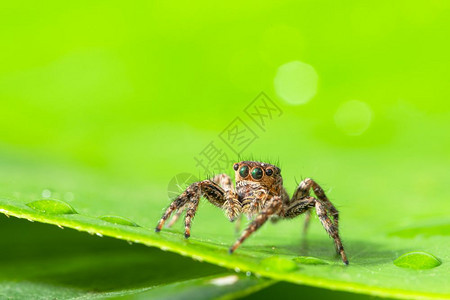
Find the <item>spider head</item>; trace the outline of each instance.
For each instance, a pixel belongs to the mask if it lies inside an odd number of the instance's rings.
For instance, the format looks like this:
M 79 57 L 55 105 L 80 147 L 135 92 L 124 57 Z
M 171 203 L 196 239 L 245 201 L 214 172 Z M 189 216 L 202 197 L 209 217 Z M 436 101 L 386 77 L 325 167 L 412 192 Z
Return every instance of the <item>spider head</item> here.
M 235 178 L 237 186 L 243 183 L 251 184 L 253 186 L 259 186 L 267 190 L 273 190 L 277 193 L 281 189 L 282 181 L 281 173 L 281 169 L 274 165 L 269 164 L 260 162 L 250 161 L 241 161 L 233 165 L 233 169 L 235 170 Z

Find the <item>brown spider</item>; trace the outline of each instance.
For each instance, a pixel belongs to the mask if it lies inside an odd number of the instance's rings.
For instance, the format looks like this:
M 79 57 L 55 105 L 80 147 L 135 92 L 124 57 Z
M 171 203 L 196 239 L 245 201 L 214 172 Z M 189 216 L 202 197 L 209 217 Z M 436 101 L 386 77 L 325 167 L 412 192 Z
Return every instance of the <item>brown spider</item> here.
M 311 209 L 315 207 L 317 215 L 326 231 L 334 240 L 337 252 L 341 257 L 344 263 L 348 266 L 348 261 L 338 231 L 338 211 L 328 199 L 323 190 L 316 182 L 309 178 L 302 181 L 290 199 L 284 187 L 280 168 L 270 164 L 252 161 L 242 161 L 234 165 L 236 184 L 236 190 L 233 189 L 231 178 L 225 174 L 216 175 L 212 180 L 205 180 L 193 183 L 180 195 L 172 202 L 163 215 L 156 228 L 156 232 L 159 232 L 170 215 L 176 212 L 169 223 L 170 227 L 186 209 L 185 224 L 185 237 L 189 239 L 191 223 L 198 206 L 201 195 L 216 206 L 224 209 L 226 215 L 232 223 L 242 214 L 246 214 L 249 218 L 256 217 L 229 250 L 230 254 L 236 250 L 246 238 L 259 228 L 270 218 L 274 220 L 281 218 L 291 219 L 303 213 L 308 212 L 305 224 L 306 230 L 310 217 Z M 312 189 L 317 198 L 310 196 L 310 189 Z

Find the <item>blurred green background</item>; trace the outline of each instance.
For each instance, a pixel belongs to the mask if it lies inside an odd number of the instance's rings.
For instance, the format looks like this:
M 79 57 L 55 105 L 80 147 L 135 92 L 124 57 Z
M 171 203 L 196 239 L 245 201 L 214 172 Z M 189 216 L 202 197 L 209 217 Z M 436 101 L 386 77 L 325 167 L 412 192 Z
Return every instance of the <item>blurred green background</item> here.
M 5 1 L 0 4 L 0 160 L 4 174 L 19 166 L 36 165 L 43 173 L 47 165 L 63 170 L 68 166 L 128 184 L 131 189 L 144 186 L 153 191 L 153 197 L 144 194 L 129 211 L 144 209 L 148 200 L 163 208 L 167 203 L 167 185 L 176 174 L 186 172 L 201 176 L 204 172 L 194 161 L 211 141 L 234 161 L 239 157 L 218 137 L 236 117 L 240 117 L 258 136 L 239 156 L 279 160 L 289 193 L 303 177 L 313 177 L 324 185 L 343 214 L 342 225 L 362 234 L 380 226 L 387 230 L 430 220 L 447 220 L 450 212 L 448 184 L 449 180 L 450 80 L 449 1 L 258 1 L 213 3 L 209 2 L 136 1 L 18 2 Z M 261 92 L 265 93 L 283 113 L 267 120 L 266 126 L 260 128 L 245 114 L 245 109 Z M 139 223 L 150 226 L 156 222 L 158 211 Z M 74 204 L 83 211 L 82 203 L 75 195 Z M 370 230 L 358 224 L 372 223 Z M 27 178 L 20 170 L 17 178 Z M 92 204 L 99 214 L 102 208 Z
M 449 110 L 449 30 L 447 1 L 393 1 L 362 2 L 302 1 L 214 3 L 85 1 L 64 3 L 10 2 L 1 3 L 1 58 L 0 78 L 1 116 L 1 148 L 66 159 L 123 176 L 153 180 L 180 170 L 191 170 L 194 157 L 263 90 L 275 100 L 284 112 L 283 117 L 268 125 L 268 131 L 243 154 L 276 156 L 286 166 L 299 170 L 321 158 L 332 161 L 334 149 L 370 153 L 391 149 L 385 165 L 392 165 L 398 159 L 409 159 L 413 169 L 441 155 L 448 153 L 450 140 L 446 138 Z M 293 61 L 300 61 L 313 67 L 318 76 L 317 93 L 306 105 L 289 106 L 275 93 L 274 80 L 279 67 Z M 372 115 L 369 127 L 359 136 L 349 137 L 336 126 L 334 117 L 341 104 L 350 100 L 360 100 L 368 105 Z
M 0 150 L 5 161 L 30 159 L 47 164 L 72 164 L 137 184 L 153 183 L 163 188 L 179 172 L 203 174 L 194 159 L 212 141 L 233 160 L 239 159 L 217 136 L 239 115 L 258 137 L 240 156 L 275 159 L 280 162 L 288 189 L 293 190 L 296 181 L 310 175 L 331 188 L 338 186 L 348 192 L 371 184 L 379 195 L 401 196 L 405 201 L 388 201 L 396 210 L 419 214 L 448 203 L 442 199 L 442 192 L 448 182 L 450 112 L 448 83 L 450 79 L 448 1 L 391 1 L 363 2 L 301 1 L 216 3 L 79 1 L 74 3 L 5 2 L 1 4 L 0 131 Z M 269 120 L 263 131 L 248 119 L 243 111 L 260 92 L 265 92 L 284 113 Z M 348 210 L 362 199 L 348 199 Z M 431 205 L 424 207 L 421 202 L 425 197 Z

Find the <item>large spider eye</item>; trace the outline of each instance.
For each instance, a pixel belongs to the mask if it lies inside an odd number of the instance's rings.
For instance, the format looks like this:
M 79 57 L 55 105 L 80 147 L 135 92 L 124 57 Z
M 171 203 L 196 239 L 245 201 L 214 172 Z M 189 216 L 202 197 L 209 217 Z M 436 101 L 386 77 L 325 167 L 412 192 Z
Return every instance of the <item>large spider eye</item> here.
M 233 168 L 236 172 L 238 170 L 239 166 L 238 164 L 234 164 Z
M 240 176 L 243 178 L 247 177 L 249 173 L 249 169 L 248 166 L 242 166 L 239 171 Z
M 273 170 L 271 169 L 267 169 L 266 172 L 267 175 L 270 176 L 273 174 Z
M 258 168 L 253 169 L 251 174 L 254 179 L 261 179 L 263 175 L 263 173 L 262 169 L 258 167 Z

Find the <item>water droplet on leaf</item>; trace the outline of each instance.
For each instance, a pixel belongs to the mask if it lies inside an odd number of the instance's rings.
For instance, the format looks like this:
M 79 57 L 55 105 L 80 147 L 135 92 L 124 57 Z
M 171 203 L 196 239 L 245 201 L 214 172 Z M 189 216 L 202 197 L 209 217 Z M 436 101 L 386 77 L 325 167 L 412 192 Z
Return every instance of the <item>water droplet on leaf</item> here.
M 434 255 L 424 252 L 415 251 L 417 252 L 409 252 L 402 255 L 395 260 L 394 259 L 394 264 L 399 267 L 405 268 L 416 269 L 430 269 L 438 266 L 442 263 Z
M 298 269 L 298 265 L 293 261 L 292 260 L 276 256 L 272 256 L 264 259 L 261 261 L 261 265 L 267 270 L 269 271 L 282 272 L 288 272 L 293 271 Z
M 326 261 L 318 258 L 306 256 L 300 256 L 293 259 L 293 261 L 294 261 L 301 264 L 314 265 L 323 265 L 328 264 L 330 263 Z
M 139 227 L 139 225 L 128 219 L 123 217 L 117 216 L 107 215 L 109 216 L 104 216 L 100 217 L 100 219 L 110 223 L 121 225 L 133 226 L 134 227 Z
M 53 214 L 76 214 L 77 212 L 70 205 L 63 201 L 54 199 L 50 199 L 46 200 L 39 200 L 28 203 L 26 205 L 33 209 L 44 213 Z

